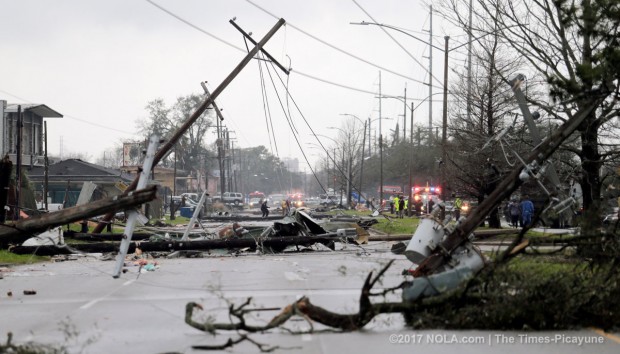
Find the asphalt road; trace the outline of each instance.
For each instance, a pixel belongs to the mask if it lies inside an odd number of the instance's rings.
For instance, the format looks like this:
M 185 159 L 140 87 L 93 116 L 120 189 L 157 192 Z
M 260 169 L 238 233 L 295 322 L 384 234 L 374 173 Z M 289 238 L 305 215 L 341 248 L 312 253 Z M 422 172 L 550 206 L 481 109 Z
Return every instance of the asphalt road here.
M 301 296 L 308 296 L 314 304 L 339 313 L 357 313 L 360 289 L 368 272 L 379 270 L 389 259 L 397 259 L 382 283 L 383 287 L 395 286 L 403 280 L 400 273 L 412 264 L 403 256 L 397 256 L 388 251 L 391 243 L 383 242 L 369 245 L 363 249 L 349 245 L 337 252 L 319 251 L 303 253 L 264 255 L 251 254 L 238 256 L 214 255 L 204 258 L 157 259 L 158 269 L 144 273 L 138 273 L 139 266 L 130 265 L 120 279 L 113 279 L 114 261 L 104 261 L 94 257 L 79 257 L 75 260 L 25 265 L 3 270 L 0 282 L 0 334 L 13 333 L 15 343 L 33 342 L 67 346 L 69 353 L 193 353 L 192 345 L 220 345 L 237 334 L 224 332 L 214 336 L 188 326 L 184 321 L 185 304 L 192 301 L 202 304 L 206 309 L 195 314 L 195 320 L 206 321 L 210 316 L 219 322 L 227 322 L 227 301 L 240 303 L 250 296 L 256 308 L 282 307 L 293 302 Z M 363 331 L 343 334 L 321 334 L 293 335 L 281 330 L 250 335 L 255 341 L 284 348 L 276 352 L 323 353 L 451 353 L 524 353 L 619 353 L 620 339 L 617 334 L 604 334 L 593 329 L 553 332 L 443 331 L 414 331 L 405 327 L 401 315 L 382 315 L 375 318 Z M 236 353 L 259 352 L 258 348 L 248 341 L 226 351 Z M 278 311 L 262 311 L 252 314 L 257 323 L 263 324 L 269 321 Z M 309 329 L 308 323 L 299 317 L 286 324 L 290 329 Z M 24 295 L 24 290 L 34 290 L 36 295 Z

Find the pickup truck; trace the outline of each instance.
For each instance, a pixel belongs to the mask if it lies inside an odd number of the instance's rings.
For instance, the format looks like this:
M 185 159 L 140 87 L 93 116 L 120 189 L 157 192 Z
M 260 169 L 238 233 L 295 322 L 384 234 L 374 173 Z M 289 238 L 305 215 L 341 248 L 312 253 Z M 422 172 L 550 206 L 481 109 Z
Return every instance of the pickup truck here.
M 220 194 L 213 196 L 213 201 L 216 202 L 222 202 L 225 204 L 232 204 L 235 206 L 242 206 L 244 202 L 244 197 L 242 193 L 230 192 L 225 192 L 222 196 L 218 195 Z

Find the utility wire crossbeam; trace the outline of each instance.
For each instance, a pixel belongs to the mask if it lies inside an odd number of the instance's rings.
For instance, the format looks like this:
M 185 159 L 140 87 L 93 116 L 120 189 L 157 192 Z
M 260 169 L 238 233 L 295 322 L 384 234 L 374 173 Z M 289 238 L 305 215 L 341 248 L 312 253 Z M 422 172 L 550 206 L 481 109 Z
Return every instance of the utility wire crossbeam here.
M 260 48 L 260 51 L 273 63 L 277 66 L 285 73 L 288 75 L 290 74 L 289 70 L 288 70 L 283 66 L 265 50 L 262 48 Z M 233 21 L 231 19 L 230 23 L 248 40 L 254 45 L 256 46 L 258 43 L 247 33 L 241 28 Z
M 281 26 L 285 25 L 285 20 L 281 18 L 263 38 L 243 59 L 226 78 L 201 104 L 196 110 L 164 145 L 159 149 L 154 158 L 152 166 L 156 166 L 161 160 L 174 146 L 177 142 L 186 132 L 189 128 L 207 109 L 230 83 L 273 36 Z M 93 233 L 100 233 L 104 228 L 106 224 L 114 215 L 110 213 L 105 215 L 102 221 L 98 224 Z M 138 177 L 131 183 L 122 195 L 125 195 L 135 189 L 138 183 Z M 228 22 L 233 23 L 233 19 Z

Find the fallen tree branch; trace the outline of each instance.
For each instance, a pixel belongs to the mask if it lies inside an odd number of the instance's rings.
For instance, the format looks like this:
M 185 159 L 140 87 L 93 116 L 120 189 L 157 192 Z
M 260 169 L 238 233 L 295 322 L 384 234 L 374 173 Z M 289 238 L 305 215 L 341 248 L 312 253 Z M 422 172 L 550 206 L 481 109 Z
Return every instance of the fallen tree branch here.
M 219 330 L 254 332 L 263 332 L 281 326 L 295 315 L 305 318 L 310 324 L 312 329 L 312 322 L 317 322 L 341 331 L 352 331 L 361 329 L 379 313 L 396 313 L 411 308 L 411 304 L 400 303 L 382 303 L 374 304 L 370 302 L 371 290 L 392 264 L 395 260 L 390 260 L 373 278 L 373 271 L 368 274 L 361 291 L 359 312 L 354 314 L 338 314 L 312 304 L 308 298 L 304 297 L 287 306 L 267 324 L 262 326 L 247 325 L 244 316 L 245 307 L 251 303 L 251 297 L 238 307 L 229 305 L 229 314 L 236 319 L 236 322 L 226 323 L 198 323 L 192 319 L 194 308 L 202 309 L 202 306 L 194 302 L 189 302 L 186 306 L 185 323 L 197 329 L 214 334 Z M 309 333 L 315 331 L 311 329 Z
M 376 275 L 369 273 L 361 289 L 359 312 L 350 314 L 339 314 L 314 305 L 307 296 L 291 303 L 264 325 L 249 325 L 243 315 L 253 311 L 247 308 L 253 299 L 248 299 L 240 306 L 229 305 L 229 316 L 235 320 L 230 323 L 199 323 L 192 320 L 193 311 L 201 305 L 188 302 L 186 310 L 186 323 L 195 328 L 215 334 L 220 330 L 238 331 L 240 336 L 245 336 L 249 333 L 265 332 L 278 327 L 294 334 L 315 333 L 327 330 L 315 330 L 313 323 L 319 323 L 337 332 L 347 332 L 361 329 L 379 314 L 399 313 L 403 315 L 407 324 L 413 328 L 506 329 L 516 329 L 531 328 L 537 330 L 574 328 L 580 326 L 594 326 L 606 329 L 617 328 L 620 314 L 620 304 L 614 301 L 620 293 L 618 261 L 595 267 L 587 266 L 580 257 L 565 264 L 575 264 L 575 268 L 559 268 L 552 274 L 538 271 L 535 263 L 525 263 L 526 267 L 509 267 L 510 261 L 530 247 L 529 240 L 519 237 L 507 251 L 498 257 L 499 262 L 484 268 L 471 279 L 451 291 L 430 297 L 420 298 L 413 301 L 370 303 L 370 296 L 384 295 L 404 287 L 406 283 L 374 294 L 371 289 L 377 284 L 394 261 L 387 263 Z M 292 331 L 282 326 L 295 316 L 300 316 L 310 324 L 310 329 Z M 234 343 L 244 339 L 240 337 L 236 340 L 231 339 L 226 343 Z M 617 255 L 617 247 L 610 252 Z

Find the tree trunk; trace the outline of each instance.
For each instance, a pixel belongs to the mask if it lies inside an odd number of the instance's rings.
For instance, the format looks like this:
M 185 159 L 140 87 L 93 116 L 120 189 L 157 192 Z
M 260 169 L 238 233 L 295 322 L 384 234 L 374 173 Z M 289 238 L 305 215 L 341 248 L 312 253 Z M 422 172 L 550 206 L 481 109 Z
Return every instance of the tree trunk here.
M 584 213 L 581 226 L 584 234 L 597 229 L 601 226 L 601 194 L 600 171 L 602 166 L 601 157 L 598 151 L 598 130 L 593 123 L 587 124 L 588 122 L 593 122 L 596 118 L 594 112 L 586 119 L 586 128 L 580 132 L 582 145 L 582 155 L 581 153 L 582 169 L 581 184 L 583 192 L 583 201 Z

